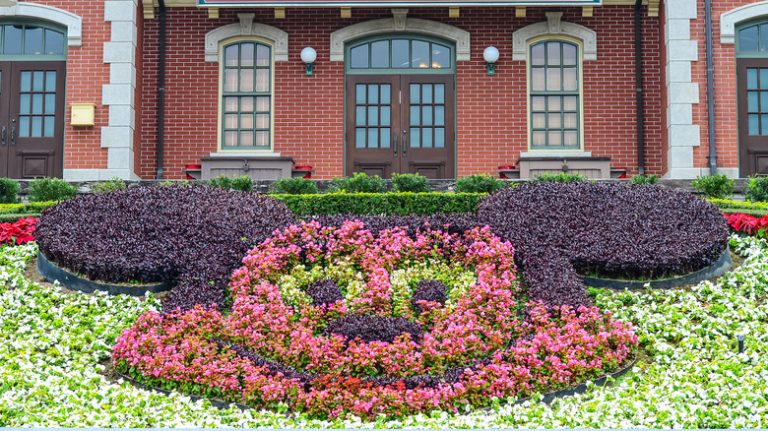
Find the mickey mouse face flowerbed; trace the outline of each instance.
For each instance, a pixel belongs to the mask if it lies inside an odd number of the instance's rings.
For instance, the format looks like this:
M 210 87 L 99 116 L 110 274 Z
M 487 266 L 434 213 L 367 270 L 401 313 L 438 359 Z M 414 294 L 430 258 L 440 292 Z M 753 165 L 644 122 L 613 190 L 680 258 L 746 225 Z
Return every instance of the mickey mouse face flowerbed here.
M 474 227 L 462 233 L 424 227 L 413 233 L 402 227 L 380 229 L 375 235 L 360 221 L 347 221 L 338 226 L 324 226 L 315 221 L 285 227 L 250 251 L 232 277 L 228 290 L 231 306 L 220 309 L 197 307 L 165 313 L 147 312 L 117 340 L 112 359 L 118 371 L 147 386 L 168 389 L 258 408 L 305 413 L 316 418 L 398 416 L 437 410 L 455 412 L 492 405 L 494 400 L 569 387 L 611 372 L 626 362 L 638 340 L 630 326 L 591 306 L 545 306 L 529 296 L 516 279 L 513 245 L 498 238 L 487 228 Z

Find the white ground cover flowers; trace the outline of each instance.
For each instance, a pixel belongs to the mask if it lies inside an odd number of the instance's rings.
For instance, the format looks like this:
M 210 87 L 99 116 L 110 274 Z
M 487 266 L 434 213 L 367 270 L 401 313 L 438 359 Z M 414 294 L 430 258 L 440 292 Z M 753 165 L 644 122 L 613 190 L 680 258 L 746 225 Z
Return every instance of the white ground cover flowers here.
M 142 390 L 103 375 L 115 338 L 143 312 L 159 305 L 153 297 L 143 301 L 134 298 L 70 293 L 31 282 L 24 277 L 24 267 L 36 253 L 35 244 L 0 249 L 0 426 L 172 427 L 176 426 L 293 427 L 301 428 L 338 427 L 407 427 L 430 428 L 463 427 L 503 428 L 580 427 L 598 428 L 667 427 L 708 428 L 768 427 L 768 243 L 750 238 L 733 238 L 732 246 L 746 257 L 744 264 L 714 283 L 705 282 L 692 289 L 635 292 L 592 291 L 596 304 L 635 324 L 642 346 L 641 359 L 629 374 L 603 388 L 593 388 L 586 394 L 559 399 L 549 406 L 532 400 L 515 406 L 502 399 L 493 411 L 454 416 L 439 412 L 388 422 L 363 422 L 351 420 L 330 423 L 274 413 L 215 408 L 206 401 L 195 402 L 186 397 Z M 738 354 L 736 336 L 745 335 L 745 353 Z

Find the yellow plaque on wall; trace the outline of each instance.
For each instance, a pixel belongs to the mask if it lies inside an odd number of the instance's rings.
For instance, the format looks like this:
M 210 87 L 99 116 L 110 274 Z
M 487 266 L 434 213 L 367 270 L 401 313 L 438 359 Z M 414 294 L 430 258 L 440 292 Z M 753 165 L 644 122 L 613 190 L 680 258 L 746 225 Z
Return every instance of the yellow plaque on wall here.
M 95 126 L 95 105 L 91 103 L 76 103 L 71 105 L 71 118 L 70 122 L 72 126 Z

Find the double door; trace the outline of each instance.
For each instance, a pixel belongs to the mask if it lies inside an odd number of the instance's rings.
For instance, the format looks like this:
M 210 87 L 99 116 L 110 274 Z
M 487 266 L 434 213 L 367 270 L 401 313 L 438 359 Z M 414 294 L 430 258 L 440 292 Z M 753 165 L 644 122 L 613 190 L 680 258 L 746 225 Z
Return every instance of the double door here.
M 454 178 L 455 133 L 454 128 L 454 75 L 435 75 L 347 75 L 346 162 L 347 174 L 362 172 L 387 178 L 396 173 L 417 173 L 433 179 Z
M 65 62 L 0 62 L 0 177 L 8 177 L 18 179 L 29 179 L 39 177 L 61 177 L 63 166 L 63 151 Z

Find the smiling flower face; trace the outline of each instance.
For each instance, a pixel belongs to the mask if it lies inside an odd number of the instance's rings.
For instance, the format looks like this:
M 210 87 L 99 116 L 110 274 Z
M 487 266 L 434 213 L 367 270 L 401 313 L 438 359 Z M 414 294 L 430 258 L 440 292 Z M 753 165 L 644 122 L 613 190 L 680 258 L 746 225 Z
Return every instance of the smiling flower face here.
M 322 226 L 315 222 L 291 226 L 277 233 L 250 252 L 233 276 L 229 288 L 233 306 L 225 313 L 197 308 L 184 313 L 146 314 L 119 338 L 112 357 L 117 368 L 140 381 L 253 406 L 306 412 L 317 417 L 401 415 L 438 409 L 457 411 L 461 406 L 483 407 L 493 399 L 528 395 L 535 391 L 572 385 L 614 369 L 626 359 L 637 340 L 631 329 L 593 307 L 547 307 L 526 301 L 525 292 L 516 281 L 512 246 L 493 235 L 488 228 L 475 228 L 460 234 L 425 228 L 414 235 L 399 227 L 373 234 L 360 222 L 350 221 L 337 228 Z

